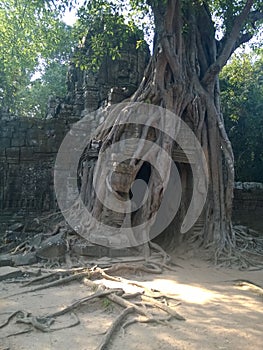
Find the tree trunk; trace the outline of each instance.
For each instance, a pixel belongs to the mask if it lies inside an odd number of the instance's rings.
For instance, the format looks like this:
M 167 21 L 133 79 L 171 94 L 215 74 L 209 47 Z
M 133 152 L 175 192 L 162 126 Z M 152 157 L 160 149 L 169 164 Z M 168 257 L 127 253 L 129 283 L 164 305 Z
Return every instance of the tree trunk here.
M 215 38 L 215 30 L 210 16 L 210 12 L 202 2 L 184 2 L 169 0 L 165 6 L 160 2 L 152 1 L 156 30 L 154 52 L 149 64 L 145 72 L 145 76 L 138 89 L 132 97 L 131 102 L 145 102 L 162 107 L 171 111 L 184 121 L 192 130 L 201 144 L 208 166 L 208 175 L 209 179 L 207 200 L 203 213 L 204 224 L 197 238 L 206 246 L 214 245 L 217 253 L 235 244 L 231 223 L 231 213 L 234 173 L 232 149 L 226 134 L 220 108 L 218 73 L 208 74 L 218 58 L 218 50 Z M 151 218 L 153 213 L 159 205 L 162 197 L 162 186 L 160 177 L 145 161 L 134 161 L 129 163 L 123 161 L 123 173 L 129 168 L 130 174 L 130 182 L 124 181 L 115 173 L 116 178 L 112 180 L 111 189 L 124 200 L 128 198 L 130 186 L 136 177 L 140 178 L 139 172 L 144 173 L 141 178 L 148 182 L 148 188 L 151 201 L 140 210 L 128 216 L 124 214 L 115 214 L 104 208 L 100 200 L 95 197 L 91 186 L 94 176 L 96 181 L 100 181 L 101 177 L 99 173 L 93 175 L 93 168 L 82 175 L 82 197 L 94 216 L 117 227 L 128 227 L 130 221 L 135 225 L 141 222 L 143 217 Z M 189 189 L 192 185 L 191 168 L 186 164 L 178 164 L 181 179 L 183 196 L 178 218 L 182 221 L 189 204 Z M 129 126 L 119 125 L 101 133 L 99 129 L 94 137 L 102 143 L 101 151 L 105 150 L 110 143 L 122 139 L 129 131 Z M 147 135 L 158 144 L 159 140 L 152 127 L 138 128 L 132 131 L 142 138 L 143 134 Z M 172 139 L 161 140 L 161 146 L 166 148 L 167 152 L 172 152 L 173 144 Z M 101 196 L 105 198 L 110 195 L 106 185 L 100 184 Z M 98 163 L 100 169 L 105 169 L 107 161 L 103 156 L 99 156 Z M 173 236 L 181 235 L 178 231 L 179 224 L 172 226 Z M 133 158 L 137 159 L 138 149 L 132 149 Z M 169 239 L 173 242 L 173 237 L 169 235 Z M 136 241 L 130 243 L 136 246 Z M 188 235 L 193 235 L 192 230 Z

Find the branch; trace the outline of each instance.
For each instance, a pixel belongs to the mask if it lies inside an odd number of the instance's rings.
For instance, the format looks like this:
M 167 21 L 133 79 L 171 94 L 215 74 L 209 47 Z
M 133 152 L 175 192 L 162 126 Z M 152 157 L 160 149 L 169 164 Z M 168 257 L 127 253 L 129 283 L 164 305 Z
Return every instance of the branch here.
M 249 41 L 253 36 L 253 34 L 251 33 L 245 33 L 240 36 L 240 37 L 236 42 L 231 52 L 231 54 L 240 46 L 245 43 Z
M 247 0 L 246 4 L 243 9 L 241 13 L 237 16 L 231 31 L 230 35 L 222 40 L 225 43 L 220 55 L 212 65 L 208 69 L 203 78 L 202 83 L 208 85 L 213 82 L 215 77 L 220 71 L 226 63 L 230 56 L 233 51 L 235 44 L 238 39 L 241 30 L 245 20 L 249 16 L 250 10 L 255 0 Z
M 256 29 L 256 22 L 263 19 L 263 12 L 257 11 L 253 11 L 249 14 L 248 21 L 254 30 Z M 253 37 L 253 33 L 247 33 L 249 32 L 242 34 L 236 42 L 232 50 L 231 54 L 240 46 L 245 43 L 249 41 Z
M 249 15 L 249 21 L 252 25 L 254 28 L 255 22 L 256 22 L 263 19 L 263 13 L 258 10 L 254 10 L 256 11 L 252 11 Z

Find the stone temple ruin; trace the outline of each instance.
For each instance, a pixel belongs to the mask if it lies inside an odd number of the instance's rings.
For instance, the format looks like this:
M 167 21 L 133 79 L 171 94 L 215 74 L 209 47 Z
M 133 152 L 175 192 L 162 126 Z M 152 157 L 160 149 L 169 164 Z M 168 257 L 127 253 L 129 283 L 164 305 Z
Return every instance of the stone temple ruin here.
M 9 243 L 14 245 L 20 241 L 21 231 L 27 231 L 26 222 L 30 221 L 31 230 L 35 230 L 37 226 L 31 222 L 35 217 L 58 210 L 53 184 L 53 174 L 56 155 L 65 135 L 73 124 L 89 113 L 103 106 L 120 102 L 132 95 L 138 86 L 143 76 L 144 70 L 149 60 L 150 55 L 148 47 L 144 46 L 138 49 L 135 48 L 134 38 L 130 38 L 132 42 L 128 42 L 122 47 L 121 58 L 114 61 L 106 56 L 98 72 L 82 71 L 72 63 L 69 68 L 67 79 L 67 95 L 63 98 L 51 96 L 48 102 L 46 119 L 42 120 L 15 116 L 0 110 L 0 231 L 7 250 Z M 99 125 L 99 120 L 91 120 L 90 129 L 94 130 Z
M 68 92 L 65 98 L 49 97 L 46 119 L 42 120 L 9 115 L 5 112 L 0 112 L 0 128 L 1 132 L 0 147 L 1 166 L 0 199 L 0 209 L 13 211 L 18 213 L 22 211 L 49 211 L 56 207 L 55 199 L 52 189 L 53 163 L 60 145 L 65 135 L 73 123 L 77 121 L 87 114 L 105 104 L 116 103 L 130 96 L 135 90 L 143 76 L 144 69 L 149 59 L 149 49 L 135 49 L 134 44 L 123 49 L 122 58 L 114 61 L 106 57 L 98 73 L 83 71 L 71 64 L 67 78 Z M 91 127 L 95 128 L 100 121 L 91 121 Z
M 4 244 L 1 248 L 0 254 L 20 244 L 23 235 L 29 230 L 33 236 L 39 232 L 38 217 L 47 213 L 54 212 L 58 209 L 54 191 L 53 178 L 54 165 L 57 153 L 63 138 L 70 129 L 72 124 L 101 107 L 118 103 L 127 99 L 135 92 L 143 76 L 150 54 L 146 45 L 136 50 L 133 42 L 128 42 L 123 47 L 120 58 L 113 61 L 109 57 L 105 58 L 98 72 L 82 71 L 72 63 L 69 67 L 67 81 L 67 94 L 64 98 L 49 97 L 46 119 L 42 120 L 15 116 L 0 110 L 0 235 Z M 263 203 L 263 189 L 247 190 L 239 187 L 236 191 L 235 207 L 241 211 L 245 207 L 253 210 L 258 208 L 262 211 Z M 84 246 L 75 240 L 74 248 L 77 255 L 113 255 L 118 253 L 101 246 L 95 247 Z M 178 149 L 174 149 L 172 155 L 174 160 L 181 168 L 188 167 L 191 160 L 191 150 L 189 150 L 188 158 Z M 57 240 L 62 244 L 57 244 L 53 255 L 63 254 L 66 248 L 61 235 Z M 41 236 L 38 242 L 33 243 L 38 251 L 38 257 L 45 258 L 45 247 L 41 242 Z M 31 263 L 35 261 L 36 253 L 25 260 L 20 258 L 15 264 Z M 90 131 L 95 130 L 101 121 L 95 118 L 90 120 Z M 195 225 L 194 230 L 199 230 L 202 226 L 202 218 Z M 30 221 L 30 227 L 26 224 Z M 5 265 L 5 260 L 1 263 Z

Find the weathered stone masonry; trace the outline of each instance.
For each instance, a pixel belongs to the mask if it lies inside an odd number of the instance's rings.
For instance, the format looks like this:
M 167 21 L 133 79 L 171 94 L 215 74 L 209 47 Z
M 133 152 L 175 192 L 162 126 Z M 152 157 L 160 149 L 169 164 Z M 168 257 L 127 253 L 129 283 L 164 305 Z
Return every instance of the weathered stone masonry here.
M 17 212 L 22 211 L 48 211 L 54 209 L 56 205 L 55 197 L 53 187 L 53 168 L 56 155 L 60 145 L 70 125 L 74 120 L 66 119 L 38 120 L 34 119 L 14 117 L 6 115 L 0 115 L 0 209 Z
M 56 97 L 49 100 L 46 120 L 15 117 L 0 111 L 0 233 L 4 231 L 6 223 L 15 213 L 17 220 L 21 220 L 31 214 L 35 216 L 46 211 L 51 211 L 57 208 L 53 184 L 53 171 L 56 154 L 63 139 L 72 124 L 104 104 L 110 104 L 117 103 L 130 96 L 135 90 L 142 78 L 145 66 L 149 58 L 148 50 L 142 51 L 133 49 L 125 51 L 122 58 L 113 62 L 107 58 L 97 74 L 78 70 L 71 64 L 68 76 L 68 92 L 66 97 L 62 99 Z M 240 185 L 235 191 L 234 214 L 240 212 L 242 217 L 245 212 L 253 221 L 253 215 L 257 217 L 259 212 L 263 213 L 263 186 L 254 188 L 248 185 Z M 91 129 L 95 128 L 98 122 L 94 120 L 91 123 Z
M 50 211 L 56 209 L 56 200 L 53 185 L 53 171 L 56 154 L 63 139 L 72 124 L 78 120 L 78 117 L 56 118 L 45 120 L 22 118 L 2 114 L 0 117 L 0 216 L 4 217 L 4 213 L 8 213 L 8 216 L 14 214 L 19 214 L 25 216 L 32 212 L 36 214 L 45 211 Z M 238 184 L 235 190 L 234 211 L 234 218 L 246 215 L 246 220 L 250 217 L 253 225 L 253 216 L 259 216 L 255 213 L 263 212 L 263 184 Z
M 56 201 L 53 186 L 53 171 L 56 154 L 63 139 L 72 124 L 96 109 L 106 104 L 117 103 L 129 97 L 136 89 L 142 79 L 145 67 L 149 59 L 149 51 L 147 47 L 136 50 L 134 43 L 126 43 L 121 58 L 114 61 L 106 57 L 101 67 L 97 73 L 82 71 L 71 64 L 69 68 L 67 81 L 68 89 L 67 96 L 63 98 L 54 97 L 49 99 L 46 120 L 23 118 L 16 117 L 0 111 L 0 224 L 9 219 L 14 213 L 19 216 L 19 220 L 33 212 L 33 216 L 38 213 L 52 210 L 56 208 Z M 91 128 L 95 128 L 99 121 L 91 119 Z

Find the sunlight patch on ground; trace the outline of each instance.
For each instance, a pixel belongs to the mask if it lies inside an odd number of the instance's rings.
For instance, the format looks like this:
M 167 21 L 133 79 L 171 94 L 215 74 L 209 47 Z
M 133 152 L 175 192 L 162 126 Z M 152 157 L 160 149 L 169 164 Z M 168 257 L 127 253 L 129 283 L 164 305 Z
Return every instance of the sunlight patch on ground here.
M 137 286 L 130 284 L 125 283 L 123 282 L 119 282 L 103 279 L 102 280 L 98 280 L 94 281 L 96 284 L 100 285 L 101 283 L 108 288 L 118 288 L 123 289 L 125 293 L 134 293 L 141 292 L 141 294 L 144 290 L 143 287 L 141 288 Z M 130 281 L 131 283 L 134 281 Z M 126 280 L 125 282 L 127 282 Z
M 144 282 L 143 284 L 149 288 L 157 289 L 165 293 L 178 297 L 182 300 L 191 303 L 202 304 L 215 299 L 219 297 L 218 293 L 199 287 L 186 284 L 179 284 L 174 281 L 165 279 L 156 279 L 151 282 Z
M 157 290 L 164 293 L 169 296 L 169 295 L 190 303 L 203 304 L 209 301 L 217 299 L 220 295 L 217 293 L 200 287 L 183 284 L 179 284 L 171 280 L 161 279 L 157 279 L 148 282 L 146 281 L 142 282 L 134 281 L 129 281 L 131 284 L 127 284 L 127 280 L 126 283 L 118 282 L 107 280 L 103 280 L 103 283 L 107 288 L 122 288 L 126 293 L 130 293 L 143 292 L 143 288 L 132 284 L 133 282 L 137 283 L 150 289 Z M 100 284 L 102 281 L 99 280 L 94 282 Z

